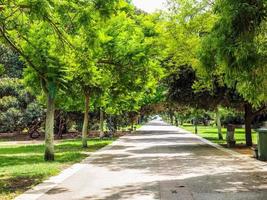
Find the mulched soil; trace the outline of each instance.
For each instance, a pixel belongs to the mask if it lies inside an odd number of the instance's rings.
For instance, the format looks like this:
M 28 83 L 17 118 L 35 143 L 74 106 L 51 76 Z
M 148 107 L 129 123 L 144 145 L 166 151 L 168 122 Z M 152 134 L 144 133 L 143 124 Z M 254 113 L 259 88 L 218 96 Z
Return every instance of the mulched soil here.
M 249 155 L 247 156 L 253 157 L 254 153 L 251 147 L 248 147 L 244 144 L 236 144 L 236 146 L 231 148 L 230 149 L 244 155 Z M 228 148 L 226 144 L 221 145 L 226 148 Z
M 15 132 L 13 133 L 0 133 L 0 140 L 7 141 L 43 141 L 44 139 L 44 133 L 41 133 L 41 135 L 39 138 L 35 139 L 30 138 L 28 134 L 24 133 Z M 70 132 L 68 133 L 63 135 L 63 138 L 58 138 L 57 134 L 56 136 L 55 134 L 55 140 L 68 139 L 76 139 L 81 138 L 81 133 L 79 132 Z M 114 137 L 119 137 L 131 133 L 128 131 L 118 131 L 116 132 L 118 133 L 114 134 Z M 89 136 L 90 137 L 92 138 L 99 137 L 100 134 L 99 131 L 90 131 Z

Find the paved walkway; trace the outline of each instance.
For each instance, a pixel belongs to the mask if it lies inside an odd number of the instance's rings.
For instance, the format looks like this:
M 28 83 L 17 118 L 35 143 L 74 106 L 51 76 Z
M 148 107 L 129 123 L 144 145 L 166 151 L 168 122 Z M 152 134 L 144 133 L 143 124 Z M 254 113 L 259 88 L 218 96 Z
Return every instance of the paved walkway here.
M 267 200 L 267 170 L 256 161 L 234 156 L 228 153 L 215 148 L 205 143 L 196 136 L 188 133 L 183 130 L 168 125 L 160 121 L 153 121 L 141 129 L 137 135 L 123 137 L 117 141 L 108 149 L 101 151 L 84 161 L 83 165 L 76 172 L 61 183 L 57 184 L 54 188 L 38 198 L 40 200 L 152 200 L 249 200 Z

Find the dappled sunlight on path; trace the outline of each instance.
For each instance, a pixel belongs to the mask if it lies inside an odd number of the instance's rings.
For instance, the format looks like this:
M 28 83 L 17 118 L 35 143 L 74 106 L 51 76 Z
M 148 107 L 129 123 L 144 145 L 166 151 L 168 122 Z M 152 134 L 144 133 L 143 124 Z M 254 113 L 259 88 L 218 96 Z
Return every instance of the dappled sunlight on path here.
M 41 200 L 50 200 L 71 199 L 79 200 L 83 199 L 98 200 L 152 200 L 156 199 L 169 200 L 175 199 L 188 200 L 193 199 L 206 200 L 235 199 L 233 200 L 255 199 L 259 200 L 267 199 L 267 170 L 262 165 L 258 165 L 258 161 L 245 160 L 215 148 L 201 141 L 197 136 L 187 133 L 183 130 L 166 124 L 160 121 L 153 121 L 140 129 L 137 134 L 125 136 L 114 142 L 111 148 L 98 152 L 83 162 L 82 168 L 73 175 L 41 197 Z

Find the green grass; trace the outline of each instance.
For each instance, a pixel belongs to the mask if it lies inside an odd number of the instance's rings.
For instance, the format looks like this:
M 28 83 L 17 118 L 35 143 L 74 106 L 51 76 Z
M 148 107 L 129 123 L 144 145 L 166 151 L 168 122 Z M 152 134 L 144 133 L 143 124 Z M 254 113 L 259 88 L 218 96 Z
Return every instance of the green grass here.
M 142 127 L 144 125 L 142 124 L 138 124 L 134 126 L 136 127 L 134 128 L 138 129 Z
M 225 137 L 226 139 L 226 128 L 222 128 L 222 132 L 223 134 L 224 140 L 219 140 L 218 138 L 217 127 L 213 126 L 198 126 L 198 135 L 214 143 L 222 144 L 226 144 Z M 235 137 L 237 144 L 245 144 L 245 129 L 243 128 L 236 128 L 235 131 Z M 186 124 L 181 127 L 183 128 L 193 133 L 194 133 L 195 129 L 193 125 Z M 257 142 L 257 136 L 256 132 L 252 131 L 252 135 L 253 143 L 256 144 Z
M 132 126 L 130 125 L 128 126 L 126 126 L 122 128 L 123 131 L 127 131 L 131 130 Z M 142 124 L 135 124 L 134 127 L 136 129 L 138 129 L 142 127 L 144 125 Z
M 87 157 L 90 152 L 93 152 L 111 143 L 113 140 L 103 140 L 93 139 L 88 142 L 89 147 L 85 149 L 81 147 L 81 140 L 64 140 L 57 144 L 56 143 L 55 149 L 56 153 L 55 162 L 47 162 L 43 161 L 44 145 L 1 145 L 1 143 L 4 144 L 4 142 L 0 142 L 0 200 L 6 200 L 13 199 L 14 197 L 46 179 L 51 176 L 58 174 L 61 170 L 69 166 L 74 163 L 78 162 Z

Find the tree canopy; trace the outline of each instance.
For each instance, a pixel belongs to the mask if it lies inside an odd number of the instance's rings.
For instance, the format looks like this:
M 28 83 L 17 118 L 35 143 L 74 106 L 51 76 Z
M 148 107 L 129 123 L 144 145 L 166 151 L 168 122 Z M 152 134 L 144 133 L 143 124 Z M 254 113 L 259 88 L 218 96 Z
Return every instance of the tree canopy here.
M 178 112 L 189 111 L 198 115 L 198 108 L 218 113 L 221 107 L 230 107 L 239 111 L 244 109 L 248 144 L 251 144 L 251 124 L 255 116 L 265 110 L 267 97 L 266 61 L 266 20 L 267 10 L 266 1 L 232 0 L 168 0 L 168 10 L 150 14 L 139 10 L 128 0 L 90 1 L 64 0 L 60 1 L 40 0 L 20 0 L 18 1 L 0 1 L 0 79 L 0 109 L 7 114 L 0 114 L 1 121 L 7 120 L 9 115 L 22 120 L 21 113 L 46 106 L 45 134 L 46 140 L 45 160 L 54 160 L 54 145 L 55 111 L 76 112 L 83 115 L 82 145 L 87 148 L 87 134 L 93 120 L 89 119 L 92 112 L 98 116 L 103 132 L 104 116 L 123 119 L 126 115 L 132 123 L 136 118 L 156 112 L 168 112 L 173 118 Z M 33 116 L 38 117 L 41 112 Z

